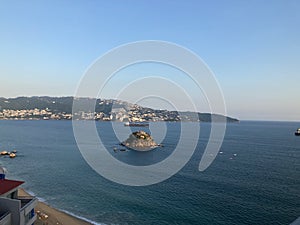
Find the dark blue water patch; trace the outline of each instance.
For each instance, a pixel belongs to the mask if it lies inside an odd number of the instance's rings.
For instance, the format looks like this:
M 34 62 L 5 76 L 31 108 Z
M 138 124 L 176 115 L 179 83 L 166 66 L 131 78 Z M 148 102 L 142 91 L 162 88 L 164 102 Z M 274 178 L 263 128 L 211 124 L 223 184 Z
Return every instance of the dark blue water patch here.
M 296 123 L 274 122 L 242 122 L 238 124 L 228 124 L 224 141 L 219 154 L 209 168 L 203 172 L 198 172 L 198 167 L 209 137 L 210 129 L 210 124 L 201 124 L 201 134 L 195 153 L 189 162 L 179 173 L 167 180 L 158 184 L 145 187 L 132 187 L 120 185 L 107 180 L 91 169 L 81 156 L 72 133 L 72 125 L 70 121 L 0 121 L 0 149 L 11 150 L 16 148 L 18 156 L 14 159 L 0 157 L 0 164 L 8 169 L 7 177 L 26 181 L 24 187 L 29 189 L 55 207 L 69 211 L 100 223 L 113 224 L 289 224 L 300 216 L 300 137 L 294 136 L 294 132 L 300 125 Z M 170 135 L 168 139 L 164 139 L 165 144 L 176 145 L 178 137 Z M 167 128 L 175 134 L 180 130 L 176 123 L 169 123 Z M 111 139 L 107 144 L 113 146 L 115 141 Z M 106 125 L 100 124 L 104 131 Z

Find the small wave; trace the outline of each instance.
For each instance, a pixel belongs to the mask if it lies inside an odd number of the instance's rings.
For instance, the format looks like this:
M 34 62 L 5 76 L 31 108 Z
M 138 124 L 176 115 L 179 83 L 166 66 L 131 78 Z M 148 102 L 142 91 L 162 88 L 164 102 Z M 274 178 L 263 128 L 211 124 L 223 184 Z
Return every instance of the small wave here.
M 33 192 L 27 189 L 24 189 L 25 192 L 32 196 L 35 196 L 38 200 L 39 201 L 45 203 L 46 203 L 46 199 L 39 197 Z
M 98 223 L 94 221 L 88 219 L 81 216 L 79 216 L 71 212 L 64 210 L 56 208 L 53 209 L 55 209 L 65 213 L 69 215 L 82 220 L 92 224 L 95 225 L 107 225 L 103 223 Z M 42 202 L 46 204 L 50 207 L 53 207 L 49 205 L 48 204 L 46 200 L 46 199 L 39 197 L 35 197 L 39 200 L 38 201 Z M 30 195 L 32 196 L 36 196 L 36 194 L 35 193 L 31 191 L 26 189 L 25 191 Z
M 300 223 L 300 216 L 299 218 L 295 220 L 295 221 L 290 224 L 291 225 L 299 225 Z
M 45 203 L 46 203 L 46 199 L 39 197 L 37 197 L 38 201 Z
M 72 216 L 82 220 L 90 223 L 94 225 L 107 225 L 103 223 L 98 223 L 94 221 L 93 221 L 81 216 L 79 216 L 71 212 L 64 210 L 59 209 L 55 208 L 58 210 Z
M 29 189 L 24 189 L 24 191 L 28 193 L 28 194 L 32 196 L 36 196 L 34 192 L 27 190 Z

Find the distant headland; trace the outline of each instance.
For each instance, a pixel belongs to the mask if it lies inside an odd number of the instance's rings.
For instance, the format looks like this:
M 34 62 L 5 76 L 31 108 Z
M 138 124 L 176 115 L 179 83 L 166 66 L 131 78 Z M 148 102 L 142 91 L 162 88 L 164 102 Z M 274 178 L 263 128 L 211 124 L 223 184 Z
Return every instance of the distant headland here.
M 71 119 L 80 120 L 118 121 L 122 122 L 165 121 L 172 121 L 211 122 L 212 120 L 218 122 L 239 122 L 238 119 L 222 115 L 196 112 L 182 112 L 163 110 L 159 110 L 145 107 L 119 100 L 107 99 L 78 98 L 70 97 L 52 97 L 45 96 L 41 97 L 28 97 L 6 98 L 0 98 L 0 120 L 73 120 Z M 81 110 L 74 112 L 72 112 L 73 101 L 80 105 Z M 95 102 L 95 111 L 85 111 L 85 107 Z

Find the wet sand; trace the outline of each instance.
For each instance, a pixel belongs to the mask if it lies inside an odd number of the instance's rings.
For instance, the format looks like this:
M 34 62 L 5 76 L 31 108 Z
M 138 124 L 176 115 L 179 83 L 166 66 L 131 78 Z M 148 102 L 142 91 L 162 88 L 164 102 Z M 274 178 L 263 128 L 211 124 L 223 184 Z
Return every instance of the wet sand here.
M 51 207 L 44 203 L 39 201 L 35 209 L 35 210 L 37 214 L 37 219 L 35 223 L 33 224 L 38 225 L 90 225 L 92 224 L 85 221 L 75 217 Z M 18 194 L 20 196 L 30 196 L 27 192 L 22 189 L 19 189 Z

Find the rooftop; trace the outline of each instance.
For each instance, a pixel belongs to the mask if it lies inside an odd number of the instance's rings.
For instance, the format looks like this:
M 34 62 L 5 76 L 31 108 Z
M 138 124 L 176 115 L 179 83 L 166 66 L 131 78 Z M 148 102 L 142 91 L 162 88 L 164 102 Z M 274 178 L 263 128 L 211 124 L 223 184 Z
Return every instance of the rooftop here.
M 25 183 L 23 181 L 9 180 L 5 179 L 1 179 L 0 182 L 0 195 L 1 195 L 5 194 L 21 185 L 21 184 Z

